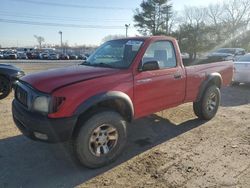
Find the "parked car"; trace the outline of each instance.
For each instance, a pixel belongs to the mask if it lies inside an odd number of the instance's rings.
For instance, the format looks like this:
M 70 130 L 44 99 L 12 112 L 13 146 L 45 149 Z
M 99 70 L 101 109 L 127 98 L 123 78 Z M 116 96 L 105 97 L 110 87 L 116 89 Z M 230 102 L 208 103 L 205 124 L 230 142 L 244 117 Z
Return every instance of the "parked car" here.
M 210 120 L 216 115 L 220 102 L 220 88 L 231 84 L 233 69 L 233 62 L 218 62 L 184 67 L 182 61 L 177 41 L 171 37 L 159 36 L 142 37 L 119 39 L 106 42 L 101 46 L 82 64 L 27 75 L 18 82 L 15 92 L 15 98 L 12 104 L 13 119 L 17 127 L 29 138 L 46 142 L 54 142 L 71 141 L 77 157 L 82 164 L 90 168 L 97 168 L 108 164 L 116 159 L 122 151 L 126 143 L 128 122 L 168 108 L 177 106 L 187 102 L 193 102 L 194 113 L 201 119 Z
M 59 57 L 60 60 L 69 60 L 69 55 L 65 54 L 60 54 Z
M 207 58 L 213 61 L 221 61 L 234 60 L 239 56 L 245 55 L 246 52 L 245 49 L 239 48 L 222 48 L 218 49 L 213 52 L 208 54 Z
M 189 65 L 191 61 L 190 59 L 190 55 L 187 53 L 183 52 L 182 54 L 181 52 L 181 57 L 184 65 Z
M 84 55 L 88 58 L 90 55 L 90 53 L 85 53 Z
M 49 54 L 49 55 L 48 59 L 51 60 L 59 60 L 59 54 L 53 53 Z
M 25 52 L 18 52 L 17 55 L 17 59 L 28 59 L 28 58 Z
M 77 60 L 78 58 L 78 56 L 74 54 L 70 54 L 69 57 L 70 60 Z
M 4 57 L 3 52 L 0 52 L 0 59 L 4 59 Z
M 24 76 L 24 72 L 20 69 L 12 65 L 5 64 L 1 64 L 0 62 L 0 99 L 2 99 L 8 96 L 11 91 L 12 88 L 15 84 L 17 80 L 23 76 Z
M 250 54 L 246 54 L 245 56 L 242 56 L 238 58 L 237 59 L 234 63 L 234 73 L 233 80 L 232 84 L 235 85 L 239 85 L 241 83 L 250 83 Z
M 87 60 L 88 57 L 82 54 L 81 53 L 78 57 L 78 59 L 83 60 Z
M 3 54 L 5 60 L 6 59 L 17 59 L 17 57 L 16 53 L 15 53 L 11 51 L 8 51 Z
M 38 52 L 33 52 L 35 51 L 31 52 L 27 52 L 26 54 L 29 60 L 30 59 L 40 59 L 40 53 Z
M 46 60 L 50 59 L 49 58 L 49 54 L 47 53 L 40 53 L 39 55 L 39 59 Z
M 182 59 L 189 59 L 190 57 L 190 55 L 188 53 L 184 52 L 182 53 L 181 54 Z

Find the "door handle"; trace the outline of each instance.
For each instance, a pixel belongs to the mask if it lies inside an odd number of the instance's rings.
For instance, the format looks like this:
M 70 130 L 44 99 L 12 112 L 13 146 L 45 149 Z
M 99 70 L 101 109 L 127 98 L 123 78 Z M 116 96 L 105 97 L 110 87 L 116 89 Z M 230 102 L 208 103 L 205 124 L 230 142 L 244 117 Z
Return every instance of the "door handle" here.
M 137 80 L 137 83 L 144 83 L 151 82 L 153 80 L 151 79 L 140 79 L 142 80 Z
M 174 77 L 174 79 L 181 79 L 182 75 L 180 74 L 175 74 Z

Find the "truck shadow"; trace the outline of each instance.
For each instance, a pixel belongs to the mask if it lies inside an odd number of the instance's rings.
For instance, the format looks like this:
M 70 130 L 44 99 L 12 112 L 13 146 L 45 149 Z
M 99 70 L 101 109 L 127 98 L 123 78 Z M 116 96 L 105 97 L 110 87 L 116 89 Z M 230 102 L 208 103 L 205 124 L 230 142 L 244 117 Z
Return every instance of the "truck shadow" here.
M 73 187 L 79 185 L 92 178 L 111 169 L 120 164 L 132 158 L 137 155 L 150 149 L 155 146 L 167 141 L 180 135 L 205 123 L 206 122 L 196 119 L 190 120 L 178 125 L 173 124 L 168 120 L 152 114 L 151 116 L 141 119 L 135 121 L 129 125 L 128 143 L 123 153 L 115 163 L 103 168 L 91 170 L 77 165 L 75 161 L 72 158 L 64 144 L 47 144 L 31 141 L 21 135 L 0 140 L 0 187 Z
M 223 88 L 221 94 L 222 94 L 221 99 L 222 97 L 221 106 L 226 107 L 240 106 L 242 105 L 249 104 L 250 102 L 250 85 L 241 85 L 237 86 L 233 86 L 225 88 Z

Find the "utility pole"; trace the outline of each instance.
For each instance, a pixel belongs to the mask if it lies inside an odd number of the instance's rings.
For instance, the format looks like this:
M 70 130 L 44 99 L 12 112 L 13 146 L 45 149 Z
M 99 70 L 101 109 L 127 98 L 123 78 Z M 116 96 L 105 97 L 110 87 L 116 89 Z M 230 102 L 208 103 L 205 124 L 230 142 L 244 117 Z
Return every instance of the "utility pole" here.
M 125 24 L 126 34 L 126 39 L 128 36 L 128 29 L 130 25 L 131 24 Z
M 62 37 L 62 31 L 57 32 L 60 34 L 61 49 L 61 50 L 63 54 L 63 50 Z

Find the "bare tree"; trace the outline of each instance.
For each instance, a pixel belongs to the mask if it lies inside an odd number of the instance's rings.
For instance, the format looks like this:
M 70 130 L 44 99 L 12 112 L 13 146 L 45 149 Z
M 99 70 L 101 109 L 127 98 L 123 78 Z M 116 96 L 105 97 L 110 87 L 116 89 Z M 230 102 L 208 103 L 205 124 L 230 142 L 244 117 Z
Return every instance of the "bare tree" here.
M 217 3 L 218 4 L 210 4 L 206 9 L 206 14 L 207 12 L 206 19 L 207 25 L 211 26 L 210 27 L 210 31 L 212 32 L 211 38 L 212 37 L 217 43 L 222 41 L 224 37 L 221 36 L 226 36 L 221 34 L 227 32 L 225 29 L 224 25 L 222 21 L 223 21 L 223 14 L 224 12 L 223 7 L 221 4 Z
M 201 23 L 205 22 L 205 20 L 207 12 L 206 8 L 200 7 L 187 7 L 187 5 L 184 9 L 184 13 L 183 14 L 185 23 L 193 25 L 193 26 L 198 25 Z
M 221 4 L 217 3 L 218 4 L 211 4 L 206 8 L 207 18 L 208 23 L 212 25 L 219 25 L 221 23 L 222 19 L 223 12 L 223 8 Z
M 180 43 L 183 45 L 183 49 L 185 49 L 185 51 L 189 53 L 190 57 L 191 60 L 196 59 L 197 55 L 198 52 L 206 49 L 208 43 L 207 39 L 205 19 L 206 17 L 206 9 L 202 7 L 185 7 L 184 10 L 182 19 L 182 23 L 179 28 Z
M 34 36 L 36 39 L 39 45 L 39 49 L 40 48 L 42 47 L 42 43 L 46 41 L 45 40 L 44 37 L 35 35 Z
M 236 37 L 235 36 L 240 34 L 246 31 L 249 25 L 250 21 L 250 1 L 248 0 L 231 0 L 229 1 L 225 1 L 223 7 L 224 10 L 223 21 L 227 26 L 232 38 Z

